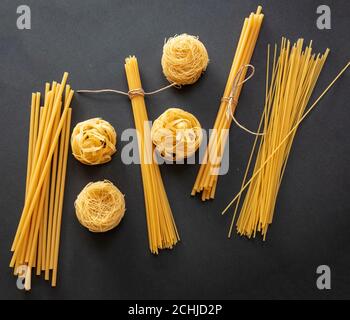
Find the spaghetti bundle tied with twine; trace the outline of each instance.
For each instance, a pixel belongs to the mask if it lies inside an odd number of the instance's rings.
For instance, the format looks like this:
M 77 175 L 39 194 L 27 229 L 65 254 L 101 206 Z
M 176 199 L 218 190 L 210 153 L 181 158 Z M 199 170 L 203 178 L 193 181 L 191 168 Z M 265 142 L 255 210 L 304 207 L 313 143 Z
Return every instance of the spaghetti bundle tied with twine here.
M 245 79 L 249 66 L 253 71 L 251 75 L 254 73 L 254 68 L 250 63 L 259 34 L 264 16 L 262 13 L 262 7 L 259 5 L 255 13 L 251 13 L 249 17 L 245 18 L 241 34 L 226 85 L 223 96 L 221 100 L 219 110 L 213 128 L 213 132 L 210 137 L 208 145 L 202 161 L 202 163 L 195 182 L 192 189 L 191 196 L 201 192 L 201 199 L 204 201 L 215 198 L 216 189 L 221 166 L 221 161 L 223 157 L 229 130 L 242 88 L 242 84 L 248 80 L 251 76 Z M 250 133 L 255 134 L 254 132 L 250 131 L 239 125 L 241 128 Z

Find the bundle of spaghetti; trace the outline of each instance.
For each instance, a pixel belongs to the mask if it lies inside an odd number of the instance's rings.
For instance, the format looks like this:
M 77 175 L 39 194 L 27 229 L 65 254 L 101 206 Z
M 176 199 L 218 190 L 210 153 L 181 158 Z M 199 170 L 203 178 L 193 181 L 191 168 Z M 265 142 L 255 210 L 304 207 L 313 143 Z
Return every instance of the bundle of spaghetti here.
M 52 286 L 56 286 L 61 225 L 68 151 L 71 116 L 72 111 L 70 105 L 74 92 L 67 83 L 68 73 L 64 73 L 61 83 L 45 84 L 44 106 L 40 106 L 40 93 L 32 93 L 28 153 L 25 203 L 19 223 L 11 249 L 13 253 L 10 266 L 14 268 L 15 274 L 24 279 L 24 289 L 31 290 L 31 280 L 32 268 L 36 267 L 36 274 L 39 275 L 45 271 L 45 279 L 49 280 L 52 269 Z M 65 97 L 63 95 L 65 89 Z
M 242 188 L 247 189 L 236 225 L 238 234 L 254 238 L 259 231 L 265 241 L 269 225 L 272 223 L 278 193 L 296 132 L 297 127 L 304 116 L 306 107 L 328 55 L 329 48 L 321 55 L 312 53 L 312 41 L 303 51 L 303 38 L 292 45 L 289 40 L 282 38 L 279 55 L 276 61 L 277 47 L 276 45 L 272 66 L 272 76 L 269 84 L 269 73 L 270 55 L 268 50 L 265 105 L 259 128 L 263 133 L 258 149 L 253 174 L 248 187 L 245 183 L 257 144 L 258 137 L 256 137 L 243 180 Z M 231 235 L 236 215 L 238 211 L 242 190 L 238 197 L 229 233 Z
M 256 13 L 251 13 L 249 17 L 245 19 L 238 44 L 222 99 L 220 105 L 211 136 L 198 173 L 191 195 L 202 192 L 202 200 L 214 199 L 215 195 L 218 177 L 221 165 L 222 156 L 223 157 L 229 129 L 231 125 L 232 119 L 229 114 L 233 115 L 237 105 L 240 94 L 246 75 L 250 62 L 260 30 L 264 15 L 261 13 L 262 7 L 258 6 Z
M 179 241 L 179 237 L 167 196 L 163 183 L 158 165 L 153 159 L 154 150 L 154 146 L 152 145 L 150 128 L 141 82 L 137 59 L 134 55 L 125 59 L 125 68 L 129 89 L 129 95 L 131 100 L 136 130 L 137 130 L 138 142 L 145 203 L 149 242 L 149 246 L 152 253 L 158 254 L 159 249 L 172 248 Z

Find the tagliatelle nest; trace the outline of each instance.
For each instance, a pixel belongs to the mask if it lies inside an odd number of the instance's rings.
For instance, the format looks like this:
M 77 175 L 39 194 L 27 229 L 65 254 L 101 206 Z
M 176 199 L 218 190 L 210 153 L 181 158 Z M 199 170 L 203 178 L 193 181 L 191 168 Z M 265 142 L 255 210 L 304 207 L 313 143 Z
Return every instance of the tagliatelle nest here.
M 105 163 L 110 161 L 112 156 L 116 151 L 116 144 L 117 136 L 114 129 L 110 123 L 100 118 L 94 118 L 78 123 L 74 129 L 71 138 L 71 142 L 72 152 L 75 158 L 81 162 L 88 165 L 96 165 Z
M 200 123 L 194 115 L 179 108 L 170 108 L 154 121 L 151 131 L 151 135 L 152 141 L 155 145 L 161 156 L 168 160 L 181 160 L 194 154 L 201 144 L 203 136 Z
M 206 69 L 209 62 L 208 53 L 203 43 L 197 37 L 186 34 L 182 34 L 177 36 L 169 38 L 165 43 L 163 49 L 163 53 L 161 61 L 163 72 L 168 81 L 180 85 L 186 85 L 195 83 Z
M 124 215 L 125 211 L 125 203 L 124 196 L 116 186 L 108 180 L 104 180 L 88 184 L 81 192 L 78 196 L 75 202 L 76 215 L 80 223 L 92 232 L 105 232 L 117 227 Z

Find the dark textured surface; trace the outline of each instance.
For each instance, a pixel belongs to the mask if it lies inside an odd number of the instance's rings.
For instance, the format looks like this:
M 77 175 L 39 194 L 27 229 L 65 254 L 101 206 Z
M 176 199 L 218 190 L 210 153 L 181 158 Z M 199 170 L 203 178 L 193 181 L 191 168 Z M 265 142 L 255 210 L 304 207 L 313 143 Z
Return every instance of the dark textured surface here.
M 111 87 L 127 90 L 123 64 L 125 57 L 133 53 L 138 57 L 145 90 L 151 90 L 167 84 L 161 72 L 160 59 L 164 38 L 185 32 L 199 36 L 206 46 L 210 57 L 209 69 L 196 85 L 180 90 L 170 90 L 146 99 L 151 120 L 170 106 L 181 106 L 195 114 L 204 128 L 210 128 L 214 121 L 244 17 L 256 9 L 257 1 L 160 1 L 24 1 L 32 9 L 32 31 L 16 30 L 16 9 L 23 1 L 2 0 L 0 6 L 0 131 L 1 158 L 0 177 L 0 298 L 30 299 L 89 298 L 124 299 L 128 298 L 173 299 L 203 298 L 350 298 L 350 174 L 349 97 L 350 72 L 345 75 L 302 125 L 296 137 L 278 199 L 274 222 L 268 233 L 268 240 L 265 244 L 259 239 L 249 241 L 235 236 L 230 241 L 226 238 L 230 217 L 221 217 L 220 211 L 238 190 L 253 138 L 234 126 L 230 134 L 230 172 L 220 178 L 215 201 L 204 203 L 189 196 L 198 166 L 162 166 L 161 171 L 182 240 L 174 250 L 154 257 L 148 251 L 142 187 L 139 167 L 122 165 L 120 151 L 125 142 L 118 141 L 118 152 L 111 163 L 97 167 L 86 167 L 69 156 L 60 254 L 58 287 L 53 289 L 41 279 L 33 278 L 33 291 L 28 295 L 16 289 L 15 280 L 9 268 L 10 247 L 22 207 L 25 183 L 30 96 L 32 91 L 43 90 L 44 81 L 60 80 L 64 71 L 70 72 L 70 83 L 74 89 Z M 236 116 L 251 129 L 257 126 L 264 94 L 265 63 L 267 43 L 279 42 L 282 34 L 293 40 L 303 36 L 307 42 L 313 38 L 316 51 L 331 47 L 331 52 L 315 91 L 316 97 L 349 59 L 349 28 L 350 6 L 348 1 L 325 1 L 332 8 L 332 30 L 321 31 L 316 28 L 316 9 L 321 1 L 262 1 L 265 18 L 252 63 L 256 68 L 256 74 L 243 90 Z M 114 231 L 101 235 L 91 234 L 82 228 L 75 217 L 73 201 L 87 182 L 109 178 L 126 194 L 127 212 L 122 224 Z M 108 95 L 90 96 L 75 96 L 73 106 L 73 124 L 91 117 L 100 116 L 112 123 L 119 135 L 125 128 L 134 127 L 129 101 L 125 97 Z M 326 263 L 332 268 L 332 291 L 319 291 L 316 287 L 316 267 Z

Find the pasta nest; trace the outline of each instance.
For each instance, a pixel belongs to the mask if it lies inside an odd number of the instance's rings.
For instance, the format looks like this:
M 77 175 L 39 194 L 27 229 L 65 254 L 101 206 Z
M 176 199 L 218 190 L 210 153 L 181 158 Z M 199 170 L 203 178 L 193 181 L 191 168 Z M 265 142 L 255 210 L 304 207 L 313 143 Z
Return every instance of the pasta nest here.
M 74 129 L 71 138 L 71 142 L 72 152 L 75 158 L 81 162 L 88 165 L 96 165 L 105 163 L 110 161 L 112 156 L 116 151 L 116 146 L 117 136 L 114 129 L 110 123 L 100 118 L 94 118 L 78 123 Z
M 203 135 L 200 123 L 194 115 L 179 108 L 169 108 L 154 121 L 151 131 L 152 142 L 155 144 L 156 148 L 162 157 L 168 160 L 181 160 L 194 154 L 199 147 L 202 141 Z
M 208 66 L 209 60 L 207 51 L 203 43 L 197 37 L 186 34 L 182 34 L 169 38 L 165 43 L 163 49 L 163 53 L 161 61 L 163 72 L 168 81 L 180 85 L 186 85 L 195 83 Z
M 109 231 L 119 225 L 125 213 L 125 201 L 124 196 L 116 186 L 108 180 L 104 180 L 88 184 L 81 192 L 76 199 L 75 204 L 76 216 L 81 224 L 92 232 L 96 233 Z

